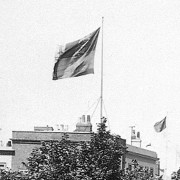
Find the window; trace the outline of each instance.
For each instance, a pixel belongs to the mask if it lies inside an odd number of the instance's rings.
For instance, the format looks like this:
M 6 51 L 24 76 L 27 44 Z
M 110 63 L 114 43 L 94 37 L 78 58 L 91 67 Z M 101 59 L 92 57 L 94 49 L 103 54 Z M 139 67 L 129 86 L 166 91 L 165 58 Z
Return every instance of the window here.
M 128 163 L 128 168 L 131 172 L 132 168 L 132 164 Z
M 154 174 L 154 170 L 151 166 L 150 170 L 150 174 L 153 175 Z
M 144 170 L 146 173 L 149 172 L 149 167 L 145 166 L 144 169 Z
M 139 168 L 141 172 L 143 170 L 143 166 L 140 165 Z
M 0 162 L 0 169 L 5 169 L 6 167 L 6 163 L 4 162 Z
M 28 170 L 21 170 L 20 168 L 19 172 L 21 172 L 23 174 L 27 174 L 28 172 Z

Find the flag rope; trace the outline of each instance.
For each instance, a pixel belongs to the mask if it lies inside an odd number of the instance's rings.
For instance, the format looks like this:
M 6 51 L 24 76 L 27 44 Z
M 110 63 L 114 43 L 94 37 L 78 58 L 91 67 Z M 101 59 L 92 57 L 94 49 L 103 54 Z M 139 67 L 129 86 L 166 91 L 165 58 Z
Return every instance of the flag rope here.
M 91 118 L 92 118 L 97 108 L 100 101 L 100 98 L 99 98 L 96 106 L 91 116 Z

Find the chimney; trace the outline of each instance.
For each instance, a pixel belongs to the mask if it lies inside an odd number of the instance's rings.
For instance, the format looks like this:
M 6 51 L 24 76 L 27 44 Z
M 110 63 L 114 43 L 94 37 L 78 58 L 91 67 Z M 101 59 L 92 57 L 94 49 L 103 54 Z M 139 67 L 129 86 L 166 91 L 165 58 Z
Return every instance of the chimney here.
M 60 127 L 61 127 L 61 131 L 64 131 L 64 124 L 61 124 Z
M 68 131 L 68 125 L 65 125 L 64 128 L 65 131 Z
M 6 145 L 7 147 L 11 147 L 12 145 L 11 146 L 11 141 L 8 141 Z
M 76 130 L 74 131 L 79 132 L 92 132 L 92 125 L 90 121 L 92 121 L 90 119 L 90 115 L 87 115 L 87 119 L 85 115 L 83 115 L 81 119 L 80 117 L 81 121 L 79 121 L 76 125 Z
M 85 115 L 83 115 L 82 118 L 82 123 L 85 123 Z
M 59 124 L 56 124 L 57 130 L 57 131 L 61 130 L 59 128 Z
M 137 138 L 140 138 L 140 132 L 137 132 Z
M 90 123 L 91 122 L 90 115 L 87 115 L 87 123 Z

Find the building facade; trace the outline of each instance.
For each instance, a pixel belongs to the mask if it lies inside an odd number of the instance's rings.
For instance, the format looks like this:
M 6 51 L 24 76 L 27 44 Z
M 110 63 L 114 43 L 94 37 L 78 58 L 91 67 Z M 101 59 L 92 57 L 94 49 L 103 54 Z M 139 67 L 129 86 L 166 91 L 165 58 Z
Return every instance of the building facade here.
M 149 170 L 153 175 L 159 175 L 159 159 L 156 152 L 145 149 L 130 145 L 127 144 L 127 151 L 128 151 L 126 155 L 126 163 L 125 167 L 131 169 L 133 168 L 133 160 L 136 160 L 139 165 L 141 168 L 145 168 Z
M 64 134 L 68 134 L 69 138 L 70 141 L 75 142 L 85 141 L 89 141 L 91 140 L 92 130 L 92 125 L 90 121 L 90 116 L 84 117 L 86 116 L 82 116 L 82 117 L 78 123 L 76 124 L 76 128 L 74 132 L 53 131 L 55 130 L 49 126 L 45 127 L 36 127 L 35 126 L 34 131 L 13 131 L 12 134 L 12 147 L 15 151 L 15 155 L 13 156 L 12 157 L 12 169 L 18 171 L 16 170 L 21 170 L 21 171 L 25 170 L 25 168 L 22 162 L 27 162 L 27 158 L 28 158 L 33 149 L 40 146 L 42 141 L 56 141 L 61 140 Z M 153 174 L 157 173 L 158 169 L 157 168 L 156 161 L 158 160 L 157 155 L 155 152 L 150 151 L 140 148 L 138 148 L 134 146 L 127 145 L 127 154 L 125 154 L 122 158 L 121 168 L 123 169 L 126 167 L 130 167 L 133 159 L 136 159 L 140 165 L 146 167 L 153 168 Z M 126 140 L 121 138 L 120 140 L 120 144 L 122 144 L 125 148 L 126 146 Z
M 63 135 L 64 135 L 64 132 L 59 132 L 41 131 L 43 132 L 37 131 L 13 131 L 12 134 L 12 147 L 15 151 L 15 156 L 12 157 L 12 169 L 15 170 L 24 170 L 25 168 L 22 163 L 23 162 L 27 162 L 27 159 L 34 148 L 36 148 L 40 146 L 42 141 L 56 141 L 61 140 Z M 91 133 L 89 132 L 67 132 L 70 141 L 75 142 L 86 141 L 90 141 L 91 135 Z
M 12 157 L 12 169 L 17 171 L 18 170 L 22 171 L 26 169 L 25 168 L 22 162 L 27 162 L 27 159 L 34 148 L 36 148 L 40 146 L 42 141 L 56 141 L 61 140 L 65 133 L 68 135 L 70 141 L 74 142 L 89 141 L 91 140 L 92 130 L 92 125 L 90 121 L 90 116 L 85 117 L 84 114 L 80 119 L 78 123 L 76 124 L 76 128 L 74 132 L 60 131 L 64 129 L 62 129 L 59 131 L 54 131 L 54 129 L 53 128 L 48 126 L 44 127 L 34 127 L 34 131 L 13 131 L 12 134 L 12 140 L 11 138 L 12 143 L 12 147 L 15 151 L 15 156 Z M 123 169 L 125 166 L 125 156 L 123 156 L 122 159 L 122 163 L 121 165 Z M 120 139 L 120 144 L 126 146 L 126 140 L 122 139 Z
M 11 169 L 12 157 L 15 156 L 15 150 L 12 149 L 12 147 L 1 146 L 0 149 L 0 169 Z

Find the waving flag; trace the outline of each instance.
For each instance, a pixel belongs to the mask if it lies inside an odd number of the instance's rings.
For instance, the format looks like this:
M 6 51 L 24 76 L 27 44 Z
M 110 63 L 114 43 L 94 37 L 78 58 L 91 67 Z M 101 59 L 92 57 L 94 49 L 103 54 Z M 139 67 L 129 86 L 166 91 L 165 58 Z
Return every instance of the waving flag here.
M 97 42 L 100 29 L 99 27 L 98 29 L 83 38 L 73 42 L 69 43 L 67 43 L 63 49 L 62 47 L 59 53 L 59 58 L 58 56 L 57 61 L 54 66 L 53 79 L 54 80 L 61 79 L 65 78 L 76 77 L 88 74 L 93 74 L 94 72 L 94 60 L 95 50 Z
M 151 143 L 150 143 L 146 145 L 146 147 L 151 146 Z
M 159 132 L 163 131 L 166 127 L 166 116 L 164 119 L 156 123 L 155 122 L 154 128 L 156 132 Z

